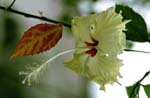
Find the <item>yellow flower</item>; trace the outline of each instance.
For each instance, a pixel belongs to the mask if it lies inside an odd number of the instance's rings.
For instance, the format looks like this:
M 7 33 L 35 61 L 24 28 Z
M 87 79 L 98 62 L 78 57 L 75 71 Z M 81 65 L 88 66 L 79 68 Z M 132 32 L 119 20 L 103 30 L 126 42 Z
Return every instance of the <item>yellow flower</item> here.
M 85 76 L 101 85 L 101 89 L 105 91 L 105 84 L 111 84 L 118 81 L 117 80 L 118 76 L 121 77 L 119 70 L 122 65 L 122 61 L 117 57 L 118 55 L 119 54 L 123 52 L 125 45 L 125 35 L 123 31 L 125 31 L 125 25 L 130 21 L 122 21 L 123 17 L 122 18 L 121 13 L 117 13 L 115 12 L 115 8 L 112 7 L 98 14 L 91 15 L 87 16 L 83 16 L 74 18 L 72 22 L 72 31 L 75 38 L 75 44 L 76 50 L 74 54 L 74 58 L 70 61 L 69 62 L 65 62 L 65 65 L 69 68 L 75 71 L 80 74 Z

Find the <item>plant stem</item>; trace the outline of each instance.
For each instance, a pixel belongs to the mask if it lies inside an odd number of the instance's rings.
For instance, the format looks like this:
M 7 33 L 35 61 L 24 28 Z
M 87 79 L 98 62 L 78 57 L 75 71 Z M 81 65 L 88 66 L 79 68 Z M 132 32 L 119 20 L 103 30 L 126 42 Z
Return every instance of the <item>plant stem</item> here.
M 17 14 L 30 18 L 38 19 L 41 20 L 54 23 L 58 23 L 62 24 L 67 27 L 71 28 L 71 25 L 69 24 L 64 23 L 59 21 L 53 20 L 46 17 L 41 16 L 43 17 L 39 16 L 38 16 L 27 13 L 16 10 L 15 10 L 11 8 L 6 8 L 2 6 L 0 6 L 0 9 L 5 11 Z M 11 5 L 12 5 L 12 4 L 11 3 Z
M 12 9 L 11 8 L 14 4 L 16 1 L 17 0 L 13 0 L 13 1 L 8 8 L 8 9 Z
M 124 51 L 133 52 L 137 52 L 146 53 L 150 53 L 150 52 L 144 51 L 135 50 L 129 49 L 124 49 Z

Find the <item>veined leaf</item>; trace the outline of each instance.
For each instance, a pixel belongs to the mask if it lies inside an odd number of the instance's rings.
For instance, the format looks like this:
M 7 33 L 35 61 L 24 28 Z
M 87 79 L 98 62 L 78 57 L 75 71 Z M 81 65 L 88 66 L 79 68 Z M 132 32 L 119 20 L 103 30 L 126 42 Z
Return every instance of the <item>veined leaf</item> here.
M 150 84 L 142 86 L 144 87 L 144 90 L 147 96 L 147 98 L 150 98 Z
M 32 55 L 36 54 L 41 53 L 50 49 L 55 46 L 62 36 L 62 31 L 63 29 L 61 24 L 50 24 L 44 23 L 46 24 L 39 24 L 32 27 L 26 31 L 21 39 L 18 44 L 16 48 L 10 58 L 18 57 L 19 56 Z
M 140 42 L 144 42 L 148 41 L 148 34 L 146 24 L 142 16 L 136 12 L 131 8 L 127 6 L 121 5 L 116 5 L 116 12 L 118 13 L 122 12 L 121 13 L 123 17 L 123 20 L 130 20 L 132 21 L 127 24 L 126 23 L 126 27 L 127 31 L 125 31 L 126 35 L 126 39 L 128 40 Z
M 127 94 L 129 98 L 139 98 L 139 95 L 140 85 L 137 85 L 137 87 L 135 87 L 136 85 L 135 83 L 134 85 L 126 87 Z

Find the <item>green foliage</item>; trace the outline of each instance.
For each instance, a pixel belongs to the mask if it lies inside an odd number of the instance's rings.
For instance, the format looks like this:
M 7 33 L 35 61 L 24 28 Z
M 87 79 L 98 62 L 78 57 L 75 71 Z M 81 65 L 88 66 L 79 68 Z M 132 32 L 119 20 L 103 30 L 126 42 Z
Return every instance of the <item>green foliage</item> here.
M 141 86 L 143 86 L 146 94 L 148 97 L 149 98 L 150 98 L 150 85 L 149 84 L 147 85 L 142 85 L 141 83 L 150 73 L 150 71 L 149 71 L 147 72 L 146 72 L 144 76 L 138 81 L 133 85 L 131 86 L 126 87 L 127 93 L 129 97 L 130 98 L 139 98 L 140 85 Z
M 148 40 L 150 43 L 150 31 L 148 34 Z
M 19 33 L 17 32 L 20 32 L 18 28 L 20 27 L 19 22 L 19 21 L 14 18 L 12 14 L 4 13 L 0 12 L 1 20 L 0 29 L 0 35 L 2 39 L 1 42 L 3 44 L 0 44 L 0 98 L 23 98 L 21 94 L 22 92 L 22 85 L 20 83 L 20 77 L 18 77 L 18 64 L 20 64 L 23 62 L 16 62 L 8 60 L 8 56 L 9 56 L 12 49 L 15 45 L 17 40 L 18 40 Z
M 134 84 L 134 85 L 126 87 L 127 93 L 129 98 L 139 98 L 139 96 L 140 84 L 136 85 L 138 84 Z
M 80 0 L 63 0 L 63 3 L 69 6 L 76 6 L 79 1 L 82 1 Z
M 71 24 L 72 17 L 77 16 L 75 15 L 79 15 L 80 12 L 78 8 L 78 5 L 81 0 L 63 0 L 62 3 L 62 14 L 60 16 L 60 20 L 65 23 Z
M 134 45 L 132 41 L 126 40 L 126 48 L 132 48 Z
M 131 22 L 129 22 L 126 26 L 127 31 L 125 31 L 127 40 L 135 41 L 140 42 L 144 42 L 148 41 L 148 34 L 146 24 L 144 20 L 141 15 L 140 15 L 130 8 L 131 7 L 120 5 L 116 5 L 116 12 L 118 13 L 122 12 L 121 13 L 123 17 L 123 20 L 131 20 Z
M 147 96 L 147 98 L 150 98 L 150 84 L 146 85 L 143 85 L 144 90 Z
M 93 2 L 97 2 L 99 0 L 90 0 Z
M 11 17 L 6 14 L 5 16 L 4 14 L 4 21 L 3 19 L 4 23 L 4 32 L 5 32 L 4 36 L 3 47 L 10 47 L 10 48 L 14 46 L 17 42 L 17 40 L 19 37 L 18 30 L 19 32 L 19 26 L 15 19 Z M 11 45 L 10 43 L 11 40 Z M 15 39 L 14 37 L 15 35 Z

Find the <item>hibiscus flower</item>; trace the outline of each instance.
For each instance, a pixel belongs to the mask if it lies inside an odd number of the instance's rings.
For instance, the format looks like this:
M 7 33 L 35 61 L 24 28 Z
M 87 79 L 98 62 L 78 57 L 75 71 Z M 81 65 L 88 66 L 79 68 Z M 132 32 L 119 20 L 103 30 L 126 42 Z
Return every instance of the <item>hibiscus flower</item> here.
M 101 85 L 101 90 L 105 90 L 105 85 L 108 84 L 113 84 L 113 83 L 118 81 L 118 77 L 122 77 L 119 71 L 121 66 L 123 65 L 121 60 L 118 58 L 118 54 L 122 53 L 125 47 L 125 43 L 126 39 L 125 38 L 125 33 L 122 31 L 126 31 L 125 26 L 129 21 L 127 20 L 123 20 L 121 13 L 117 13 L 115 12 L 115 8 L 112 7 L 108 9 L 107 10 L 100 13 L 87 16 L 85 16 L 75 17 L 72 21 L 72 30 L 75 40 L 75 51 L 73 59 L 71 61 L 65 62 L 65 66 L 84 76 L 85 76 Z

